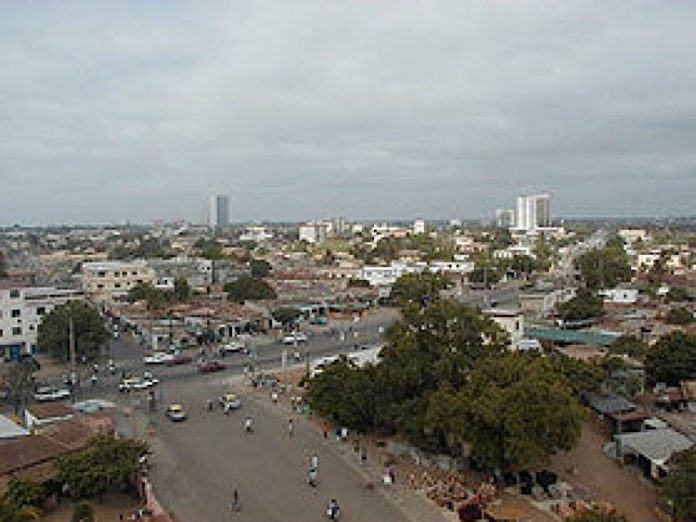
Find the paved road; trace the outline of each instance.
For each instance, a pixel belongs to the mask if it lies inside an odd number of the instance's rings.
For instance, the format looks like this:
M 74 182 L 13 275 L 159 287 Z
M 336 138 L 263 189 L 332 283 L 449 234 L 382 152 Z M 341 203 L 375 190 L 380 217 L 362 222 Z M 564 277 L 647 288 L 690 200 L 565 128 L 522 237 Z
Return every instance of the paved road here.
M 168 395 L 183 403 L 189 411 L 190 419 L 177 425 L 165 419 L 160 412 L 151 415 L 157 430 L 152 445 L 156 453 L 152 473 L 153 481 L 161 501 L 183 521 L 200 522 L 217 522 L 225 520 L 241 520 L 253 522 L 319 521 L 323 519 L 324 507 L 331 498 L 337 498 L 342 506 L 342 520 L 367 522 L 372 521 L 389 522 L 406 520 L 404 514 L 378 491 L 366 487 L 367 481 L 363 474 L 340 456 L 334 440 L 324 440 L 313 425 L 295 417 L 296 428 L 294 437 L 287 435 L 287 411 L 281 406 L 275 406 L 243 386 L 231 384 L 232 379 L 209 378 L 202 380 L 173 381 L 168 388 Z M 243 393 L 243 409 L 226 416 L 220 411 L 206 412 L 204 406 L 206 398 L 216 396 L 230 388 Z M 305 483 L 311 455 L 316 452 L 319 457 L 319 486 L 314 490 Z M 231 513 L 229 506 L 233 488 L 239 489 L 242 506 L 240 513 Z M 246 415 L 253 416 L 256 431 L 251 435 L 243 434 L 242 423 Z

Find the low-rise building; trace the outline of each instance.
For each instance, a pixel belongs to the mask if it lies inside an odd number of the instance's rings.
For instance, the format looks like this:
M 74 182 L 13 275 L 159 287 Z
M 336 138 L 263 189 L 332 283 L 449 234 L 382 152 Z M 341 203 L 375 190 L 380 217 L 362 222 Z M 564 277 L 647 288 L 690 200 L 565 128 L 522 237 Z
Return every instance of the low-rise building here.
M 524 316 L 520 310 L 491 308 L 483 310 L 483 314 L 489 317 L 510 336 L 510 343 L 509 348 L 512 350 L 517 350 L 524 336 Z
M 669 471 L 669 460 L 676 453 L 690 449 L 695 444 L 688 437 L 670 428 L 652 429 L 633 433 L 618 434 L 614 436 L 617 457 L 625 463 L 636 465 L 641 469 L 646 477 L 657 480 L 666 476 Z
M 28 287 L 12 280 L 1 280 L 0 285 L 0 357 L 8 359 L 17 359 L 22 353 L 32 353 L 36 347 L 38 327 L 45 315 L 49 313 L 56 307 L 74 300 L 83 300 L 85 296 L 83 291 L 70 289 L 60 289 L 52 287 Z
M 155 271 L 142 260 L 136 261 L 113 261 L 84 263 L 81 268 L 83 289 L 88 297 L 93 301 L 99 303 L 110 303 L 125 298 L 129 290 L 139 284 L 151 284 L 155 278 Z
M 599 292 L 603 299 L 604 303 L 622 305 L 632 305 L 638 303 L 639 293 L 639 289 L 623 288 L 614 288 L 612 289 L 604 289 Z

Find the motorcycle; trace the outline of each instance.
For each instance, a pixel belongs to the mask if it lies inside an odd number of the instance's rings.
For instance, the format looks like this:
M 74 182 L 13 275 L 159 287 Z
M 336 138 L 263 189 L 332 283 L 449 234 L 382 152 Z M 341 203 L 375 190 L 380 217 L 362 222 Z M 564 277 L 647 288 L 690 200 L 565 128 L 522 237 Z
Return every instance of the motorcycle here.
M 337 503 L 333 502 L 328 505 L 326 512 L 326 515 L 329 520 L 338 521 L 340 517 L 340 509 Z

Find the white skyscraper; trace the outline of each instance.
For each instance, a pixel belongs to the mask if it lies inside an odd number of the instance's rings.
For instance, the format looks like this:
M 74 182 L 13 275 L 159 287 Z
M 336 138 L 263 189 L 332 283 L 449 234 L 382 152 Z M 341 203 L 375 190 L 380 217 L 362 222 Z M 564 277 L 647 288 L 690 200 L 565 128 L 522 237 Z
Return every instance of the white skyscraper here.
M 229 199 L 227 196 L 219 195 L 210 196 L 208 215 L 208 225 L 212 228 L 217 228 L 229 225 Z
M 536 195 L 521 196 L 517 198 L 517 203 L 515 219 L 515 228 L 521 230 L 529 232 L 542 228 L 550 227 L 551 218 L 550 217 L 550 196 L 547 194 L 540 194 Z

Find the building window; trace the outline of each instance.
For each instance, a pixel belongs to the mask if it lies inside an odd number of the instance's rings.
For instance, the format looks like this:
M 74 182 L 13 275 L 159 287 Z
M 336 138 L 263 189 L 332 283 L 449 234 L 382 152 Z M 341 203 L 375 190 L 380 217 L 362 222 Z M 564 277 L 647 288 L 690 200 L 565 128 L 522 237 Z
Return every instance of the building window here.
M 9 293 L 11 299 L 12 298 L 19 298 L 20 296 L 20 291 L 17 289 L 11 289 Z
M 115 288 L 119 288 L 121 287 L 121 283 L 115 283 L 114 286 Z
M 41 306 L 43 307 L 37 307 L 36 312 L 37 315 L 39 316 L 43 316 L 45 313 L 46 312 L 45 307 Z
M 97 287 L 98 289 L 102 289 L 104 288 L 104 284 L 98 284 Z
M 34 326 L 33 324 L 29 326 L 29 330 L 32 331 L 36 330 L 35 329 L 35 324 Z
M 11 312 L 11 317 L 13 318 L 17 318 L 21 316 L 21 310 L 19 309 L 12 309 Z
M 137 271 L 133 271 L 132 274 L 133 276 L 137 276 L 138 272 Z
M 97 273 L 98 277 L 104 278 L 105 276 L 106 278 L 106 272 L 102 271 L 101 271 Z
M 12 335 L 17 336 L 22 335 L 22 331 L 21 327 L 13 327 L 12 330 Z
M 4 330 L 0 329 L 0 338 L 3 337 L 3 331 Z

